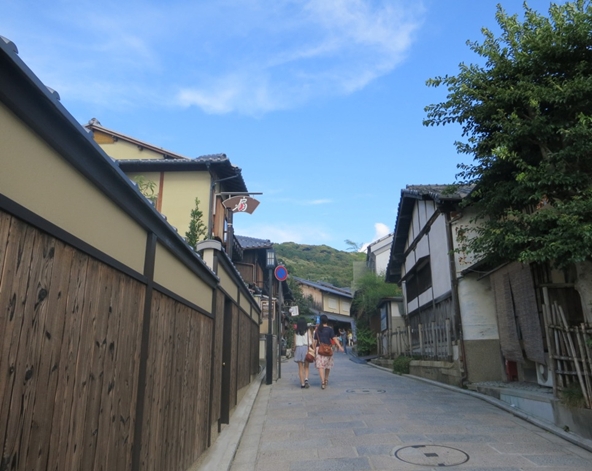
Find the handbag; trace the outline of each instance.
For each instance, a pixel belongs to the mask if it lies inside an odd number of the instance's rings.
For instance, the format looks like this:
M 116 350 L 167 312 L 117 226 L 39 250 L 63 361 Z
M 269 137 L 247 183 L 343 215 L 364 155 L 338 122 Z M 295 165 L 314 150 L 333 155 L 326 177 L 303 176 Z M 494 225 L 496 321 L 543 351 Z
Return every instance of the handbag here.
M 309 346 L 308 349 L 308 351 L 305 357 L 305 361 L 309 363 L 311 363 L 315 362 L 315 358 L 316 356 L 315 351 L 313 347 Z
M 329 344 L 324 344 L 320 343 L 318 351 L 319 355 L 326 356 L 332 356 L 333 354 L 333 350 L 331 345 Z

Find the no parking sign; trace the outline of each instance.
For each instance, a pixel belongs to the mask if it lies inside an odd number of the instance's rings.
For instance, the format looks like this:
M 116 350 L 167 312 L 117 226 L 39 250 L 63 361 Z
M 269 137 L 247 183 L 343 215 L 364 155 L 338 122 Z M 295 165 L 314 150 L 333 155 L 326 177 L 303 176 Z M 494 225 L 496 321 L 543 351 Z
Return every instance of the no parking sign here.
M 288 276 L 288 272 L 285 266 L 281 265 L 279 265 L 275 268 L 274 272 L 275 276 L 278 281 L 282 282 L 286 280 Z

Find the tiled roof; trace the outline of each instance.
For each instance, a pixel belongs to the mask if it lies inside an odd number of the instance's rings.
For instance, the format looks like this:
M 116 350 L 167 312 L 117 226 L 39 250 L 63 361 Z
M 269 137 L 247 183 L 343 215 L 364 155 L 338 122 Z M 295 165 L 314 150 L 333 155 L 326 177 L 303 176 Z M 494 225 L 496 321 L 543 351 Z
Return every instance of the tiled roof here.
M 406 189 L 402 190 L 402 195 L 423 198 L 427 197 L 437 202 L 452 201 L 459 201 L 466 197 L 472 190 L 474 186 L 460 186 L 444 184 L 432 184 L 430 185 L 407 185 Z
M 270 240 L 266 239 L 261 239 L 245 236 L 235 235 L 236 238 L 241 246 L 244 250 L 253 249 L 265 249 L 269 248 L 273 246 L 273 244 Z
M 246 192 L 247 189 L 239 167 L 233 165 L 224 153 L 205 155 L 192 159 L 139 140 L 119 132 L 103 127 L 97 119 L 93 117 L 85 127 L 90 133 L 94 130 L 99 131 L 121 140 L 129 142 L 163 155 L 163 159 L 151 159 L 117 160 L 116 164 L 125 172 L 165 171 L 204 171 L 212 167 L 219 179 L 225 179 L 223 186 L 226 191 Z
M 248 191 L 241 172 L 241 168 L 233 165 L 225 154 L 213 154 L 211 155 L 206 155 L 193 159 L 169 159 L 165 160 L 149 159 L 127 160 L 116 160 L 115 162 L 123 171 L 128 172 L 193 171 L 206 171 L 210 169 L 214 172 L 219 180 L 223 180 L 223 187 L 225 191 L 242 192 Z

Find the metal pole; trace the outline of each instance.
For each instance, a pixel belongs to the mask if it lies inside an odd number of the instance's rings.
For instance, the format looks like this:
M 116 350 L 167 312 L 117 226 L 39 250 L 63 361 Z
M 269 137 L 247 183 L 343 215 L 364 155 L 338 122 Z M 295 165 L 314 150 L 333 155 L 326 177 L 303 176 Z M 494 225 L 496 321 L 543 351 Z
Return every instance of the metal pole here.
M 272 270 L 270 267 L 268 277 L 269 275 L 268 284 L 268 324 L 267 343 L 266 366 L 266 384 L 271 385 L 273 381 L 273 371 L 272 373 L 273 365 L 273 351 L 272 308 Z
M 283 333 L 283 322 L 282 313 L 283 303 L 282 282 L 278 282 L 278 296 L 277 294 L 278 301 L 278 324 L 277 328 L 278 334 L 279 351 L 278 360 L 278 379 L 281 379 L 281 356 Z

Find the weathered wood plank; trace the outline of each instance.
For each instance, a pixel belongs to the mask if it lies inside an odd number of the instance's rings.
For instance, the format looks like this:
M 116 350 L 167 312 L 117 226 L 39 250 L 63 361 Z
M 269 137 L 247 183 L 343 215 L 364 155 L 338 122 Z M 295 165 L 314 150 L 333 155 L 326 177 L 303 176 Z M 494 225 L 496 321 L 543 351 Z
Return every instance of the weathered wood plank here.
M 144 301 L 145 297 L 145 286 L 127 277 L 123 277 L 122 287 L 125 286 L 119 300 L 120 320 L 120 328 L 117 334 L 114 347 L 115 353 L 115 377 L 114 394 L 117 398 L 112 416 L 113 425 L 116 439 L 114 452 L 110 454 L 107 464 L 106 470 L 114 469 L 117 464 L 123 469 L 130 469 L 132 457 L 132 445 L 134 441 L 134 428 L 138 387 L 139 361 Z
M 69 270 L 75 251 L 52 238 L 53 248 L 52 263 L 51 278 L 47 287 L 48 291 L 46 312 L 40 334 L 42 342 L 39 355 L 40 361 L 38 372 L 38 390 L 35 400 L 29 454 L 25 465 L 26 469 L 47 469 L 50 439 L 54 414 L 57 406 L 56 395 L 58 388 L 60 355 L 64 332 L 66 303 L 66 297 L 61 289 L 68 286 L 70 274 Z
M 71 265 L 63 267 L 70 272 L 69 282 L 64 291 L 66 303 L 64 322 L 64 333 L 59 356 L 60 360 L 58 367 L 59 382 L 57 388 L 55 409 L 51 427 L 52 433 L 50 437 L 48 465 L 47 470 L 58 471 L 65 470 L 66 457 L 70 450 L 70 417 L 75 400 L 76 372 L 76 361 L 80 340 L 80 331 L 82 326 L 81 317 L 81 310 L 84 300 L 86 274 L 89 257 L 74 250 Z
M 2 332 L 2 339 L 0 343 L 0 371 L 2 375 L 0 382 L 0 418 L 9 411 L 3 411 L 3 407 L 5 395 L 9 390 L 12 383 L 11 379 L 12 375 L 8 366 L 8 354 L 10 345 L 10 341 L 14 327 L 14 318 L 16 306 L 16 297 L 14 283 L 15 281 L 14 274 L 16 263 L 16 244 L 11 242 L 17 229 L 12 226 L 12 218 L 5 213 L 0 212 L 0 332 Z M 6 432 L 5 427 L 0 427 L 0 452 L 4 450 L 4 441 Z M 1 454 L 0 457 L 0 466 L 4 461 L 5 457 Z M 11 227 L 13 236 L 11 236 Z
M 39 380 L 43 378 L 40 374 L 42 362 L 48 357 L 42 353 L 42 346 L 45 335 L 45 327 L 48 310 L 48 296 L 51 280 L 55 249 L 55 240 L 44 233 L 34 230 L 36 242 L 31 257 L 36 260 L 36 264 L 32 264 L 28 280 L 31 291 L 34 295 L 35 302 L 32 307 L 32 320 L 28 338 L 26 344 L 22 346 L 25 357 L 25 375 L 30 378 L 25 382 L 25 392 L 22 403 L 22 424 L 19 448 L 19 461 L 25 469 L 30 456 L 30 441 L 33 428 L 38 429 L 40 423 L 34 422 L 35 403 L 38 395 L 42 402 L 46 393 L 44 386 Z M 37 412 L 41 417 L 35 418 L 41 422 L 47 411 L 43 409 Z
M 156 345 L 160 345 L 163 341 L 164 335 L 162 317 L 160 314 L 162 298 L 159 293 L 154 292 L 152 296 L 152 302 L 151 323 L 146 375 L 146 386 L 143 416 L 142 437 L 140 464 L 140 469 L 153 470 L 154 446 L 158 439 L 160 430 L 158 426 L 160 404 L 159 397 L 160 386 L 158 373 L 160 362 L 165 360 L 157 355 Z M 144 387 L 142 384 L 137 387 Z
M 102 470 L 106 469 L 106 462 L 115 445 L 116 437 L 111 422 L 111 412 L 113 408 L 115 382 L 114 377 L 115 364 L 114 359 L 114 352 L 115 344 L 112 336 L 121 328 L 120 322 L 121 318 L 120 313 L 116 308 L 118 298 L 126 294 L 122 288 L 123 279 L 122 275 L 107 267 L 102 266 L 101 271 L 101 290 L 102 294 L 97 307 L 98 320 L 95 341 L 94 371 L 92 374 L 96 377 L 88 412 L 90 428 L 93 432 L 91 436 L 87 438 L 87 443 L 85 447 L 88 451 L 83 461 L 84 469 Z M 94 449 L 94 454 L 90 451 Z
M 66 456 L 66 469 L 85 469 L 82 465 L 86 452 L 85 446 L 87 435 L 93 432 L 88 430 L 87 415 L 87 410 L 94 385 L 91 375 L 93 374 L 92 368 L 93 356 L 95 352 L 94 335 L 96 328 L 97 318 L 96 305 L 101 295 L 100 276 L 100 265 L 96 260 L 89 258 L 86 275 L 87 281 L 85 287 L 83 302 L 81 310 L 81 327 L 78 348 L 76 354 L 75 374 L 76 382 L 74 386 L 75 390 L 74 399 L 70 416 L 70 431 L 68 449 Z
M 15 250 L 12 255 L 14 282 L 14 290 L 10 298 L 15 303 L 6 333 L 6 340 L 10 341 L 7 354 L 9 378 L 7 378 L 7 391 L 4 396 L 0 416 L 0 423 L 6 426 L 6 432 L 3 438 L 3 462 L 15 463 L 15 468 L 19 466 L 23 460 L 19 441 L 24 425 L 24 414 L 29 396 L 31 391 L 27 389 L 27 383 L 33 376 L 33 369 L 27 363 L 27 354 L 26 350 L 31 342 L 32 333 L 35 319 L 35 284 L 29 285 L 31 272 L 36 273 L 39 269 L 40 257 L 33 257 L 33 249 L 38 232 L 27 226 L 19 224 L 20 237 L 15 238 Z

